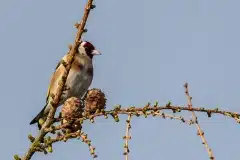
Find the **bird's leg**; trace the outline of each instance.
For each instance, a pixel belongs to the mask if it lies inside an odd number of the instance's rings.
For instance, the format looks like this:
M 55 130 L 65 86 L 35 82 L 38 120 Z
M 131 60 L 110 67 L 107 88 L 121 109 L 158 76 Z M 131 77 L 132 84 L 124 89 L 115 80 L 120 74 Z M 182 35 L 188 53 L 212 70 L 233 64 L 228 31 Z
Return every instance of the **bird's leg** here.
M 84 102 L 87 96 L 88 91 L 87 90 L 81 98 L 80 101 L 82 106 L 84 106 Z

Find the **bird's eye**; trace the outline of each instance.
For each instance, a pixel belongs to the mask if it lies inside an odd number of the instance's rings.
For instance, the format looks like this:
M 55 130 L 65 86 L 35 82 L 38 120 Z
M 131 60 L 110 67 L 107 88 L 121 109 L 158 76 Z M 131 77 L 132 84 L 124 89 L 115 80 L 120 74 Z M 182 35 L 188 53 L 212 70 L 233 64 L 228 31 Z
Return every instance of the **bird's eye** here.
M 87 53 L 91 53 L 91 49 L 89 47 L 85 47 L 86 54 Z

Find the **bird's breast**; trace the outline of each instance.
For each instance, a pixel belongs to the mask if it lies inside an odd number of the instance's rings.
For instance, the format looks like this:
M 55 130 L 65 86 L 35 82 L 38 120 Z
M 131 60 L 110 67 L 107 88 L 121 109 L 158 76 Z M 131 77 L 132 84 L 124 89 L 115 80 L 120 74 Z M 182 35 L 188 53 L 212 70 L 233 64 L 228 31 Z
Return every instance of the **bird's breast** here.
M 70 71 L 67 80 L 67 86 L 69 86 L 69 90 L 70 89 L 68 94 L 68 98 L 72 97 L 74 97 L 72 96 L 81 98 L 87 90 L 91 84 L 93 76 L 93 67 L 91 66 L 85 65 L 81 65 L 79 69 L 80 70 L 75 70 L 73 67 Z

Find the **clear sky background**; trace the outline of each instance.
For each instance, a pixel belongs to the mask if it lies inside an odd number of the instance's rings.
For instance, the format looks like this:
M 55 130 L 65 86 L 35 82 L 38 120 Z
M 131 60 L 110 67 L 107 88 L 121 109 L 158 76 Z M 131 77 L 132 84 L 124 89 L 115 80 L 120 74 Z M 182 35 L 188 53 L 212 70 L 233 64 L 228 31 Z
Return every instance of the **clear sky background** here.
M 102 52 L 102 56 L 95 57 L 94 61 L 95 71 L 94 80 L 91 86 L 103 89 L 108 99 L 107 109 L 112 109 L 115 104 L 121 104 L 125 106 L 135 105 L 141 107 L 148 102 L 158 101 L 162 106 L 170 100 L 175 104 L 182 105 L 186 104 L 183 85 L 185 81 L 189 82 L 193 103 L 197 107 L 220 108 L 233 111 L 240 112 L 240 81 L 239 70 L 240 50 L 239 39 L 240 35 L 239 10 L 240 0 L 143 0 L 96 0 L 97 8 L 92 12 L 87 25 L 89 31 L 83 38 L 90 41 Z M 76 30 L 73 26 L 81 17 L 86 0 L 74 0 L 68 1 L 50 0 L 0 0 L 0 45 L 1 61 L 0 66 L 1 100 L 0 159 L 7 160 L 13 159 L 14 154 L 24 155 L 30 144 L 27 138 L 29 132 L 36 136 L 37 130 L 36 125 L 30 126 L 29 122 L 43 107 L 50 77 L 57 63 L 68 50 L 68 45 L 74 41 Z M 196 134 L 196 126 L 188 126 L 175 120 L 166 120 L 151 117 L 147 119 L 141 118 L 134 118 L 132 124 L 132 139 L 130 143 L 130 160 L 136 160 L 157 159 L 172 160 L 176 159 L 195 160 L 209 159 L 207 153 L 199 138 Z M 209 120 L 206 115 L 201 115 L 199 120 L 209 143 L 217 160 L 239 160 L 239 143 L 240 127 L 234 120 L 219 116 L 214 116 Z M 123 116 L 120 123 L 116 124 L 111 118 L 107 120 L 98 117 L 96 124 L 84 123 L 84 130 L 90 137 L 98 155 L 98 160 L 122 160 L 123 146 L 124 142 L 121 137 L 125 135 L 125 116 Z M 59 143 L 54 145 L 54 152 L 46 156 L 41 153 L 34 154 L 33 160 L 41 160 L 92 159 L 86 145 L 77 140 L 72 140 L 67 143 Z M 191 115 L 187 113 L 182 113 L 186 118 Z

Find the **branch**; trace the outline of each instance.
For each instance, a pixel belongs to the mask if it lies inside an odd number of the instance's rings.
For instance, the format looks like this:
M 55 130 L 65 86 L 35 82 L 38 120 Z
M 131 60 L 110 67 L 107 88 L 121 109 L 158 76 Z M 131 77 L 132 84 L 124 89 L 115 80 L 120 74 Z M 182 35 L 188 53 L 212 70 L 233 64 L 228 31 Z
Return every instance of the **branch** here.
M 214 158 L 212 150 L 210 148 L 204 135 L 204 133 L 201 128 L 199 122 L 195 113 L 193 112 L 195 111 L 191 111 L 192 115 L 192 117 L 194 120 L 198 131 L 197 136 L 198 134 L 201 138 L 202 142 L 205 146 L 205 147 L 207 150 L 210 160 L 215 160 L 215 158 Z M 192 109 L 192 98 L 189 93 L 188 88 L 188 83 L 185 83 L 184 87 L 185 89 L 185 93 L 187 98 L 188 104 L 189 109 Z
M 94 159 L 95 158 L 98 156 L 95 154 L 95 146 L 94 148 L 91 144 L 91 140 L 88 139 L 88 135 L 83 132 L 79 130 L 79 131 L 74 132 L 70 133 L 67 133 L 63 135 L 59 132 L 56 138 L 54 138 L 48 137 L 44 144 L 39 146 L 39 151 L 41 151 L 41 153 L 44 149 L 48 149 L 49 152 L 52 152 L 52 144 L 58 142 L 62 142 L 60 141 L 66 142 L 70 139 L 75 139 L 73 138 L 82 139 L 82 142 L 86 143 L 88 145 L 89 149 L 90 152 Z
M 109 115 L 111 116 L 116 120 L 114 121 L 119 121 L 118 115 L 127 115 L 131 114 L 133 116 L 138 116 L 136 117 L 142 116 L 146 118 L 146 117 L 151 115 L 154 116 L 159 116 L 165 119 L 166 118 L 179 120 L 184 123 L 190 125 L 195 123 L 195 121 L 191 120 L 187 120 L 183 117 L 181 116 L 177 116 L 169 115 L 163 112 L 165 110 L 169 110 L 173 112 L 174 113 L 184 111 L 189 111 L 202 112 L 206 113 L 209 118 L 213 114 L 218 114 L 232 118 L 238 122 L 236 123 L 240 123 L 240 118 L 239 120 L 240 115 L 239 113 L 220 110 L 218 108 L 214 109 L 207 109 L 202 107 L 196 108 L 192 108 L 180 106 L 172 106 L 170 102 L 164 106 L 158 106 L 158 103 L 155 104 L 151 106 L 150 102 L 142 108 L 140 106 L 139 108 L 133 107 L 122 107 L 119 105 L 115 107 L 115 109 L 107 111 L 103 110 L 100 111 L 91 115 L 84 115 L 83 117 L 79 118 L 71 119 L 76 122 L 83 123 L 83 121 L 88 120 L 89 120 L 94 123 L 94 118 L 103 116 L 107 119 Z M 66 122 L 65 124 L 54 126 L 47 128 L 46 129 L 47 132 L 50 132 L 63 129 L 64 128 L 69 125 Z M 62 120 L 62 118 L 56 118 L 55 121 L 58 122 Z
M 132 117 L 130 113 L 128 116 L 128 119 L 126 121 L 126 133 L 124 137 L 122 138 L 125 139 L 124 150 L 125 160 L 128 160 L 129 159 L 129 155 L 128 157 L 130 151 L 129 148 L 128 142 L 131 138 L 130 134 L 131 124 L 131 117 Z
M 84 29 L 91 9 L 95 8 L 95 6 L 93 4 L 92 6 L 93 0 L 88 0 L 87 5 L 86 3 L 84 14 L 81 22 L 77 28 L 78 28 L 77 34 L 73 45 L 70 50 L 68 54 L 70 55 L 70 58 L 66 61 L 67 65 L 66 67 L 66 71 L 62 77 L 62 80 L 57 89 L 57 93 L 54 96 L 53 102 L 51 103 L 52 107 L 48 115 L 47 119 L 43 125 L 37 137 L 31 145 L 22 160 L 30 160 L 34 153 L 36 152 L 34 148 L 36 148 L 41 140 L 43 140 L 44 136 L 49 132 L 46 132 L 45 128 L 48 128 L 52 123 L 53 125 L 54 117 L 55 113 L 59 102 L 61 97 L 62 92 L 64 88 L 65 83 L 71 67 L 72 61 L 73 63 L 73 58 L 75 55 L 77 51 L 78 46 L 79 46 L 82 34 L 87 30 Z

